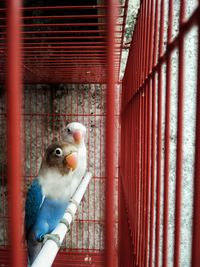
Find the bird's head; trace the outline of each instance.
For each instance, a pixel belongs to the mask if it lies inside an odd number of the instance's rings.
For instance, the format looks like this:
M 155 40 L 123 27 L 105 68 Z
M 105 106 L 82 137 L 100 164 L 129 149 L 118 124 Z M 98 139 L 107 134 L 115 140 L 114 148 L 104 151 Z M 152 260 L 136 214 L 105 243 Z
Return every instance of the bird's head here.
M 66 142 L 58 142 L 51 144 L 47 149 L 43 161 L 43 165 L 48 168 L 53 168 L 59 170 L 59 172 L 63 175 L 75 170 L 77 166 L 77 148 L 71 144 Z
M 83 144 L 84 144 L 84 140 L 86 135 L 86 128 L 83 124 L 76 122 L 72 122 L 71 124 L 70 122 L 62 132 L 62 137 L 65 141 L 70 143 L 74 145 L 79 147 L 80 146 Z

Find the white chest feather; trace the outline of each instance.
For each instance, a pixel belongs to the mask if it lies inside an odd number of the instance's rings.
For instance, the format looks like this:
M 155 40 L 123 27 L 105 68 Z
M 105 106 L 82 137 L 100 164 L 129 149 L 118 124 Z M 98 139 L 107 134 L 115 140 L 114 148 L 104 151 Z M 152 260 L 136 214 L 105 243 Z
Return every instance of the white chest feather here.
M 70 199 L 71 195 L 70 189 L 70 185 L 72 180 L 72 173 L 62 176 L 57 170 L 51 169 L 46 170 L 46 171 L 39 174 L 39 180 L 42 187 L 43 194 L 48 197 L 52 199 L 59 200 L 66 200 Z
M 78 151 L 78 165 L 76 169 L 73 174 L 73 177 L 77 176 L 78 177 L 81 179 L 85 173 L 87 165 L 87 159 L 86 148 L 84 144 Z
M 73 173 L 72 177 L 72 182 L 70 186 L 70 189 L 72 196 L 80 182 L 86 171 L 87 163 L 87 159 L 86 148 L 84 144 L 78 151 L 78 165 L 74 172 Z

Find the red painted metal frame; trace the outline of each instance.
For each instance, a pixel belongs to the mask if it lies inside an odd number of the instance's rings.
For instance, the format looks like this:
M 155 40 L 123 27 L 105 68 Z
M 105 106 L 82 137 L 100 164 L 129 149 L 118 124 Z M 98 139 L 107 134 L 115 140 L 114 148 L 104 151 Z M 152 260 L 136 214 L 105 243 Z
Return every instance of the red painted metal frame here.
M 20 18 L 21 14 L 20 9 L 21 1 L 14 1 L 8 1 L 7 10 L 8 10 L 7 14 L 8 49 L 7 67 L 7 76 L 6 78 L 7 86 L 7 141 L 8 145 L 7 150 L 8 178 L 9 206 L 9 211 L 10 215 L 9 226 L 10 255 L 9 259 L 10 261 L 10 266 L 23 266 L 22 239 L 22 199 L 21 190 L 22 172 L 21 168 L 22 160 L 22 152 L 20 138 L 21 140 L 21 114 L 22 78 L 20 64 L 22 58 L 21 55 L 21 49 L 20 36 L 21 28 L 20 26 L 21 22 Z
M 165 156 L 164 177 L 164 205 L 163 210 L 164 208 L 163 223 L 163 256 L 162 263 L 163 267 L 167 267 L 168 263 L 168 236 L 169 204 L 169 173 L 170 161 L 169 157 L 170 151 L 170 116 L 171 106 L 170 108 L 171 102 L 171 92 L 170 94 L 171 88 L 171 53 L 169 53 L 167 57 L 166 64 L 166 96 L 165 121 L 166 125 L 165 126 Z M 168 18 L 169 24 L 168 28 L 167 43 L 169 44 L 171 40 L 172 36 L 172 28 L 173 8 L 173 4 L 172 0 L 169 3 Z
M 106 251 L 105 260 L 105 266 L 108 267 L 112 266 L 116 266 L 116 250 L 114 246 L 115 242 L 115 236 L 114 217 L 114 180 L 115 174 L 114 165 L 115 135 L 115 92 L 116 80 L 115 71 L 113 67 L 113 63 L 115 60 L 115 30 L 117 15 L 117 11 L 116 2 L 113 0 L 108 0 L 107 21 L 108 25 L 107 36 L 107 53 L 108 57 L 107 62 L 107 85 L 106 108 L 107 115 L 106 120 L 106 182 L 106 218 L 105 241 L 105 247 Z
M 23 34 L 21 37 L 24 43 L 24 60 L 23 64 L 24 70 L 24 81 L 27 83 L 100 83 L 106 83 L 106 73 L 107 63 L 105 60 L 107 51 L 106 48 L 106 10 L 109 5 L 95 5 L 93 6 L 80 6 L 30 7 L 23 8 Z M 121 53 L 123 45 L 126 18 L 128 5 L 128 1 L 125 0 L 125 4 L 116 6 L 120 9 L 118 17 L 115 40 L 115 53 L 119 55 L 115 59 L 115 74 L 119 76 Z M 5 9 L 1 8 L 0 30 L 1 35 L 0 42 L 0 52 L 5 60 L 6 53 L 5 32 Z M 4 81 L 5 71 L 4 61 L 0 73 L 0 82 Z M 86 54 L 89 54 L 87 61 L 80 62 Z M 35 11 L 43 12 L 41 16 L 35 15 Z M 66 57 L 69 53 L 71 57 L 71 61 Z M 44 53 L 49 61 L 43 59 Z M 57 60 L 61 60 L 62 64 L 58 63 Z M 92 15 L 90 12 L 94 12 Z
M 88 253 L 89 254 L 78 252 L 80 253 L 74 252 L 68 252 L 67 256 L 66 258 L 66 253 L 61 251 L 58 254 L 53 265 L 55 267 L 61 267 L 65 266 L 76 267 L 78 266 L 83 267 L 91 266 L 91 264 L 96 267 L 102 267 L 104 263 L 104 255 L 105 254 L 97 252 L 99 253 L 92 252 Z M 1 266 L 10 266 L 9 263 L 9 251 L 6 249 L 0 249 L 0 260 Z M 27 258 L 24 262 L 24 266 L 26 266 Z
M 21 208 L 19 204 L 22 198 L 19 193 L 20 187 L 19 180 L 22 176 L 20 170 L 20 145 L 19 138 L 21 122 L 20 109 L 21 90 L 20 83 L 24 78 L 24 84 L 31 83 L 24 90 L 24 99 L 22 115 L 24 119 L 24 151 L 29 167 L 24 163 L 25 183 L 23 194 L 33 178 L 37 175 L 39 159 L 47 144 L 59 136 L 56 127 L 56 121 L 65 122 L 77 119 L 89 126 L 94 122 L 94 132 L 88 131 L 88 158 L 95 161 L 94 168 L 90 170 L 94 175 L 87 194 L 87 202 L 88 214 L 84 213 L 84 203 L 82 203 L 79 214 L 73 225 L 73 230 L 68 238 L 71 243 L 63 249 L 67 259 L 59 256 L 54 266 L 65 264 L 72 266 L 88 266 L 92 264 L 98 266 L 116 266 L 117 262 L 116 238 L 116 220 L 114 212 L 114 187 L 117 180 L 114 162 L 115 134 L 115 125 L 114 121 L 116 113 L 115 104 L 116 99 L 115 86 L 119 75 L 121 51 L 123 47 L 123 42 L 127 9 L 128 5 L 117 6 L 115 1 L 111 1 L 106 5 L 97 6 L 37 7 L 19 8 L 18 20 L 24 18 L 24 22 L 16 23 L 13 28 L 8 25 L 8 34 L 17 34 L 17 39 L 8 42 L 9 46 L 7 51 L 6 35 L 7 31 L 6 24 L 5 9 L 0 9 L 0 53 L 1 59 L 0 84 L 4 83 L 7 69 L 5 64 L 8 56 L 8 118 L 12 118 L 8 122 L 8 150 L 16 156 L 15 161 L 10 161 L 10 153 L 7 158 L 15 174 L 15 180 L 11 179 L 11 222 L 16 222 L 10 224 L 11 242 L 11 252 L 12 266 L 23 266 L 21 245 L 19 245 L 22 239 L 21 230 Z M 56 102 L 57 107 L 53 107 L 56 100 L 56 83 L 69 84 L 87 84 L 87 92 L 81 89 L 83 104 L 80 108 L 78 100 L 80 96 L 74 99 L 75 88 L 71 93 L 66 88 L 65 105 L 65 110 L 62 110 L 61 102 Z M 96 110 L 98 95 L 91 93 L 93 89 L 91 83 L 99 84 L 101 88 L 101 110 Z M 6 236 L 3 245 L 0 249 L 0 264 L 8 264 L 8 252 L 6 248 Z M 97 245 L 96 235 L 89 236 L 92 227 L 94 232 L 106 225 L 106 252 L 101 230 L 99 233 L 99 242 Z M 73 14 L 74 10 L 83 10 L 87 13 L 89 9 L 99 11 L 104 11 L 103 15 L 79 15 Z M 98 195 L 102 194 L 106 182 L 106 209 L 104 207 L 104 202 L 97 203 Z M 51 16 L 31 16 L 31 11 L 39 11 L 44 12 L 52 12 Z M 99 123 L 100 118 L 100 153 L 97 148 L 96 134 Z M 72 10 L 72 15 L 53 15 L 54 11 Z M 18 42 L 23 42 L 23 62 L 20 56 Z M 49 135 L 45 131 L 45 124 L 51 125 L 53 132 Z M 107 170 L 105 176 L 104 163 L 104 151 L 106 146 L 106 157 Z M 9 217 L 4 210 L 1 217 L 5 222 Z M 120 11 L 117 28 L 115 28 L 118 7 Z M 0 114 L 5 122 L 7 113 L 3 110 Z M 107 90 L 107 95 L 106 100 L 107 104 L 106 113 L 103 104 Z M 15 18 L 12 13 L 7 12 L 12 23 Z M 100 205 L 100 215 L 96 212 L 95 205 Z M 34 84 L 43 84 L 39 90 Z M 106 145 L 104 129 L 106 119 Z M 50 110 L 48 100 L 53 102 Z M 98 151 L 100 155 L 100 163 L 97 160 Z M 91 193 L 90 187 L 94 187 L 94 193 Z M 84 243 L 88 238 L 88 248 Z M 103 213 L 106 210 L 106 223 Z M 88 94 L 87 102 L 83 97 Z M 78 224 L 82 225 L 82 230 L 79 229 Z M 101 184 L 98 191 L 97 183 Z M 100 175 L 97 169 L 100 165 Z M 89 226 L 86 232 L 84 226 Z M 90 149 L 93 144 L 94 150 Z M 104 89 L 107 82 L 107 89 Z M 96 23 L 91 21 L 96 19 Z M 17 143 L 12 142 L 12 138 Z M 87 257 L 92 260 L 87 261 Z M 108 8 L 108 14 L 105 12 Z M 20 12 L 24 12 L 23 16 Z
M 197 109 L 196 114 L 197 112 L 196 125 L 196 140 L 195 161 L 195 165 L 194 186 L 194 205 L 193 226 L 193 234 L 192 251 L 192 255 L 191 266 L 196 267 L 199 265 L 200 259 L 200 245 L 199 247 L 200 239 L 200 212 L 199 214 L 200 206 L 200 178 L 199 180 L 200 174 L 200 140 L 199 135 L 200 137 L 200 89 L 199 91 L 200 85 L 200 16 L 198 19 L 198 69 L 197 78 L 198 76 L 197 83 Z
M 181 207 L 183 164 L 183 135 L 184 131 L 183 120 L 184 104 L 183 106 L 184 88 L 184 39 L 190 30 L 199 25 L 200 5 L 195 8 L 186 21 L 184 14 L 185 1 L 180 1 L 179 27 L 179 33 L 172 39 L 173 23 L 174 1 L 155 0 L 147 1 L 143 0 L 141 3 L 132 41 L 122 86 L 121 135 L 120 180 L 121 187 L 120 200 L 120 221 L 124 224 L 119 226 L 120 256 L 119 266 L 132 266 L 168 266 L 173 263 L 175 267 L 180 266 L 181 259 L 180 255 L 181 243 Z M 174 253 L 173 262 L 169 258 L 169 221 L 169 196 L 171 141 L 171 105 L 175 103 L 171 101 L 172 55 L 176 48 L 178 52 L 178 79 L 177 124 L 176 163 L 175 206 L 174 223 L 175 228 L 174 237 Z M 198 71 L 196 125 L 196 151 L 194 151 L 196 160 L 194 191 L 193 239 L 192 254 L 192 266 L 198 266 L 200 261 L 199 252 L 200 233 L 199 228 L 200 221 L 199 212 L 199 120 L 199 48 L 198 51 Z M 168 20 L 164 17 L 168 9 Z
M 94 9 L 104 11 L 108 8 L 108 14 L 97 14 L 45 15 L 37 16 L 23 15 L 24 21 L 23 36 L 20 35 L 20 8 L 13 5 L 18 1 L 8 1 L 8 52 L 5 43 L 6 25 L 4 25 L 5 18 L 0 19 L 1 26 L 0 51 L 3 64 L 0 73 L 0 81 L 3 82 L 6 71 L 5 62 L 8 62 L 7 90 L 8 122 L 8 159 L 10 202 L 10 233 L 12 266 L 23 266 L 22 249 L 20 245 L 21 216 L 20 195 L 21 162 L 20 135 L 21 118 L 20 114 L 21 98 L 21 76 L 20 67 L 24 68 L 24 81 L 31 83 L 107 83 L 106 106 L 106 113 L 97 114 L 96 105 L 96 92 L 94 96 L 94 108 L 90 105 L 92 96 L 89 88 L 88 97 L 89 111 L 85 111 L 85 102 L 81 111 L 77 100 L 75 111 L 72 112 L 72 94 L 65 98 L 65 106 L 71 105 L 71 114 L 62 111 L 60 101 L 58 111 L 38 110 L 32 98 L 38 101 L 39 93 L 30 91 L 30 104 L 23 113 L 26 123 L 30 122 L 30 131 L 36 130 L 35 140 L 37 144 L 42 137 L 42 148 L 44 144 L 44 128 L 40 137 L 37 131 L 40 119 L 52 125 L 52 136 L 56 136 L 56 120 L 66 121 L 66 117 L 81 119 L 85 124 L 92 118 L 95 129 L 97 125 L 96 117 L 100 117 L 100 128 L 106 116 L 106 220 L 105 260 L 103 249 L 84 250 L 85 231 L 81 231 L 82 247 L 78 248 L 79 229 L 75 223 L 77 249 L 69 252 L 68 265 L 88 266 L 83 262 L 87 253 L 93 257 L 95 266 L 102 266 L 105 262 L 107 267 L 116 266 L 114 199 L 115 167 L 114 162 L 115 132 L 115 84 L 118 77 L 127 11 L 128 0 L 120 8 L 122 9 L 114 36 L 116 9 L 115 0 L 109 0 L 107 6 L 31 7 L 21 9 L 25 12 L 39 10 L 43 12 L 54 10 L 81 10 Z M 175 212 L 174 255 L 173 261 L 175 267 L 180 267 L 181 211 L 183 156 L 184 66 L 184 39 L 187 33 L 196 24 L 199 30 L 200 5 L 186 21 L 185 18 L 185 0 L 180 0 L 179 34 L 172 40 L 173 1 L 155 0 L 145 0 L 141 3 L 122 86 L 121 135 L 119 201 L 119 266 L 168 266 L 169 262 L 168 250 L 169 242 L 169 195 L 171 94 L 172 52 L 178 49 L 178 94 L 176 176 Z M 195 168 L 194 183 L 194 206 L 192 252 L 192 266 L 199 266 L 200 219 L 199 214 L 199 130 L 199 76 L 198 74 L 197 95 Z M 97 181 L 104 179 L 102 167 L 100 163 L 100 177 L 97 176 L 96 161 L 97 156 L 96 141 L 89 132 L 89 146 L 93 143 L 95 151 L 89 151 L 89 157 L 94 157 L 94 192 L 93 213 L 88 209 L 88 219 L 82 213 L 78 219 L 78 223 L 88 224 L 88 234 L 91 226 L 95 232 L 97 222 L 103 223 L 104 219 L 98 219 L 95 209 L 96 202 L 95 198 L 102 188 L 97 192 Z M 38 168 L 32 159 L 33 140 L 31 135 L 29 152 L 30 162 L 30 172 L 27 179 L 33 179 Z M 21 66 L 20 40 L 24 42 L 24 61 Z M 45 96 L 55 98 L 55 91 L 46 91 L 43 101 L 45 107 Z M 165 21 L 165 7 L 168 7 L 168 27 L 164 27 Z M 60 255 L 56 267 L 67 262 Z M 43 20 L 44 23 L 34 23 L 33 19 Z M 100 162 L 102 161 L 103 148 L 100 148 Z M 48 23 L 49 18 L 55 19 L 55 23 Z M 92 197 L 88 192 L 88 206 Z M 96 19 L 96 22 L 87 22 L 87 19 Z M 165 103 L 165 118 L 163 112 L 163 103 Z M 5 9 L 0 9 L 1 14 L 5 14 Z M 36 146 L 36 157 L 40 154 Z M 92 241 L 96 245 L 95 234 Z M 166 126 L 163 132 L 163 119 Z M 198 64 L 200 55 L 200 50 L 198 50 Z M 72 27 L 67 32 L 65 27 Z M 163 186 L 163 203 L 162 200 L 162 184 Z M 101 104 L 104 99 L 101 94 Z M 167 42 L 166 49 L 163 41 Z M 93 115 L 89 112 L 93 108 Z M 165 39 L 166 28 L 168 32 Z M 160 219 L 163 212 L 163 220 Z
M 155 266 L 158 267 L 160 263 L 160 254 L 159 250 L 160 246 L 160 239 L 161 217 L 161 187 L 162 171 L 161 167 L 162 161 L 162 116 L 163 94 L 163 80 L 162 69 L 162 65 L 160 65 L 158 69 L 158 86 L 157 91 L 158 97 L 157 124 L 158 122 L 157 129 L 157 170 L 156 174 L 157 178 L 156 191 L 157 191 L 156 196 L 156 224 L 155 245 Z M 164 0 L 161 0 L 160 15 L 160 26 L 159 35 L 158 54 L 158 58 L 162 57 L 163 52 L 164 32 L 164 13 L 165 5 Z
M 179 69 L 178 78 L 178 111 L 177 118 L 178 116 L 177 135 L 177 145 L 176 178 L 176 186 L 175 219 L 175 225 L 174 246 L 174 267 L 176 267 L 180 266 L 180 243 L 181 235 L 180 231 L 181 225 L 181 197 L 182 187 L 183 153 L 183 113 L 184 109 L 183 105 L 184 91 L 184 41 L 184 35 L 182 35 L 179 40 L 179 45 L 178 43 L 179 51 L 179 60 L 178 65 Z M 181 1 L 180 10 L 180 27 L 184 20 L 185 10 L 185 1 L 183 0 Z

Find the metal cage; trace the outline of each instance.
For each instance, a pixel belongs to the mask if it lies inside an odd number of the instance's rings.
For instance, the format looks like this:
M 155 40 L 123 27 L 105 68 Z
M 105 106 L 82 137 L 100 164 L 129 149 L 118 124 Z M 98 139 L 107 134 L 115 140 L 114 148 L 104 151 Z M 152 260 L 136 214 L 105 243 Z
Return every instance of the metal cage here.
M 119 238 L 120 250 L 119 254 L 120 260 L 120 266 L 136 266 L 199 266 L 200 262 L 198 241 L 200 237 L 199 230 L 199 138 L 199 1 L 151 1 L 142 1 L 134 32 L 125 74 L 122 85 L 121 134 L 120 186 L 120 231 Z
M 23 231 L 22 225 L 24 198 L 29 184 L 37 174 L 43 153 L 48 144 L 60 138 L 60 132 L 63 126 L 72 121 L 79 121 L 87 126 L 88 169 L 94 175 L 83 200 L 71 231 L 68 235 L 54 264 L 56 266 L 104 266 L 107 261 L 107 266 L 112 266 L 116 263 L 117 233 L 117 210 L 113 212 L 117 202 L 118 172 L 117 160 L 114 164 L 114 150 L 118 148 L 119 122 L 118 124 L 120 91 L 117 81 L 119 74 L 127 7 L 127 3 L 116 5 L 115 1 L 107 2 L 90 0 L 86 2 L 78 1 L 68 5 L 61 0 L 59 6 L 54 3 L 50 7 L 47 1 L 39 1 L 25 2 L 23 7 L 21 1 L 8 1 L 7 7 L 1 4 L 0 13 L 0 41 L 1 69 L 0 73 L 1 89 L 1 153 L 1 208 L 0 213 L 1 219 L 0 260 L 1 264 L 15 266 L 23 266 L 24 246 L 21 242 Z M 114 236 L 116 241 L 113 243 Z
M 22 7 L 20 1 L 10 0 L 5 8 L 3 3 L 0 9 L 0 58 L 1 62 L 0 79 L 1 88 L 0 101 L 0 176 L 0 265 L 5 266 L 24 266 L 24 247 L 22 239 L 23 198 L 31 179 L 36 176 L 44 149 L 52 141 L 60 138 L 60 131 L 67 122 L 77 120 L 87 125 L 88 169 L 93 173 L 93 177 L 80 208 L 71 232 L 66 238 L 62 248 L 55 261 L 54 266 L 151 266 L 187 266 L 198 267 L 200 263 L 199 255 L 200 227 L 199 208 L 200 204 L 199 163 L 199 150 L 200 105 L 199 100 L 200 10 L 199 1 L 173 0 L 145 0 L 141 1 L 129 52 L 124 78 L 120 81 L 119 76 L 128 6 L 128 0 L 119 5 L 114 1 L 75 1 L 72 5 L 49 6 L 47 1 L 43 1 L 43 5 L 35 6 L 31 1 Z

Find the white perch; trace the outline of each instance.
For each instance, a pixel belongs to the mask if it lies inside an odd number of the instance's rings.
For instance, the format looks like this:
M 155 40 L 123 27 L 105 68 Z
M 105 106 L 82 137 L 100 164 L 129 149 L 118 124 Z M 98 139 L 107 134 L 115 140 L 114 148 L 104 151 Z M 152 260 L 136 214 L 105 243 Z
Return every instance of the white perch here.
M 57 254 L 59 250 L 59 249 L 57 245 L 53 240 L 49 239 L 45 243 L 37 257 L 31 266 L 32 267 L 51 267 Z M 87 172 L 80 183 L 77 189 L 72 198 L 72 202 L 69 203 L 68 208 L 72 212 L 67 212 L 64 214 L 64 218 L 66 219 L 69 224 L 70 227 L 71 224 L 73 219 L 71 213 L 75 214 L 77 210 L 77 204 L 79 205 L 85 192 L 90 181 L 93 175 L 89 172 Z M 59 223 L 52 233 L 53 234 L 58 234 L 60 238 L 60 242 L 62 243 L 65 236 L 65 235 L 69 229 L 65 224 L 61 223 Z

